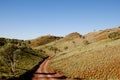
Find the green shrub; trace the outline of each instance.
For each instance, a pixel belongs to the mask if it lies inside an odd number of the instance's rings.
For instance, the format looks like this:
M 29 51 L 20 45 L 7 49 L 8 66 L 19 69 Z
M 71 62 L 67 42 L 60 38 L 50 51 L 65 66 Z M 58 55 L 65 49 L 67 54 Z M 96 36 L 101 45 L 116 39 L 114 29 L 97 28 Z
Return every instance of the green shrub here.
M 56 47 L 53 46 L 49 46 L 48 50 L 49 48 L 49 50 L 55 52 L 53 53 L 61 52 L 61 50 Z
M 69 48 L 67 46 L 63 48 L 66 50 Z
M 108 34 L 108 38 L 112 40 L 115 40 L 120 38 L 120 32 L 112 32 Z
M 5 42 L 6 44 L 6 39 L 4 38 L 0 38 L 0 46 L 4 46 Z
M 84 45 L 88 45 L 89 43 L 89 41 L 88 40 L 84 40 L 83 43 Z
M 85 36 L 82 36 L 83 39 L 85 39 Z

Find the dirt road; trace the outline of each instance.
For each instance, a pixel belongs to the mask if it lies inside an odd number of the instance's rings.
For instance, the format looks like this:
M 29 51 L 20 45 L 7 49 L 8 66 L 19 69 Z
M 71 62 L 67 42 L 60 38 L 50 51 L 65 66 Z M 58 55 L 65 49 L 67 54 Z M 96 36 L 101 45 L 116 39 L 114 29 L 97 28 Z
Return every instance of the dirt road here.
M 48 58 L 42 63 L 38 69 L 34 74 L 34 78 L 33 76 L 32 80 L 69 80 L 65 78 L 67 77 L 65 77 L 61 74 L 52 72 L 48 70 L 48 63 L 51 57 Z

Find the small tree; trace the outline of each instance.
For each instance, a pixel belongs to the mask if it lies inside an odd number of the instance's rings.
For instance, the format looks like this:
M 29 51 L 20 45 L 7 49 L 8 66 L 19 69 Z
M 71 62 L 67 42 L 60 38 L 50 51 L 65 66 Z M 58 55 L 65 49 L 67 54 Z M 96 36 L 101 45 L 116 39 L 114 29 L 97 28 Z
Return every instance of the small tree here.
M 4 62 L 5 62 L 13 75 L 14 77 L 15 75 L 16 69 L 16 65 L 19 60 L 21 57 L 21 50 L 17 48 L 18 47 L 13 44 L 9 43 L 7 45 L 2 48 L 2 50 L 0 50 L 1 55 L 2 54 Z

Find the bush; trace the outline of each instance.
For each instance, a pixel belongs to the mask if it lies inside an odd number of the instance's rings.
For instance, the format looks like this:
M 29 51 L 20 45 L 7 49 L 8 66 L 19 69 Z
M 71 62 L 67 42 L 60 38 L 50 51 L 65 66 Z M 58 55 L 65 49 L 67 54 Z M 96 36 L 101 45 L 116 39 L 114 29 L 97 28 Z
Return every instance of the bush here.
M 85 36 L 82 36 L 83 39 L 85 39 Z
M 54 52 L 54 53 L 62 51 L 56 47 L 50 46 L 49 46 L 48 50 L 49 48 L 49 50 Z
M 5 38 L 0 38 L 0 46 L 4 46 L 4 45 L 6 42 Z
M 118 32 L 113 32 L 108 34 L 108 38 L 112 40 L 115 40 L 120 38 L 120 33 Z
M 83 43 L 84 45 L 88 45 L 89 44 L 88 40 L 84 40 Z
M 67 46 L 63 48 L 66 50 L 69 48 Z

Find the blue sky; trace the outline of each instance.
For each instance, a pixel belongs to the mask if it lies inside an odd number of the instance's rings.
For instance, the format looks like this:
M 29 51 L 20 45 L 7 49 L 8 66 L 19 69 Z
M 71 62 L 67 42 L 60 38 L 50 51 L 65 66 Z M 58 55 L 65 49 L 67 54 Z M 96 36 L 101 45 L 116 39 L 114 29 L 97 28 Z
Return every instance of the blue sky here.
M 89 32 L 101 30 L 109 28 L 113 28 L 119 26 L 120 24 L 120 0 L 0 0 L 0 37 L 14 38 L 21 39 L 32 39 L 41 36 L 50 34 L 53 35 L 60 36 L 64 36 L 72 32 L 78 32 L 81 34 L 85 34 Z

